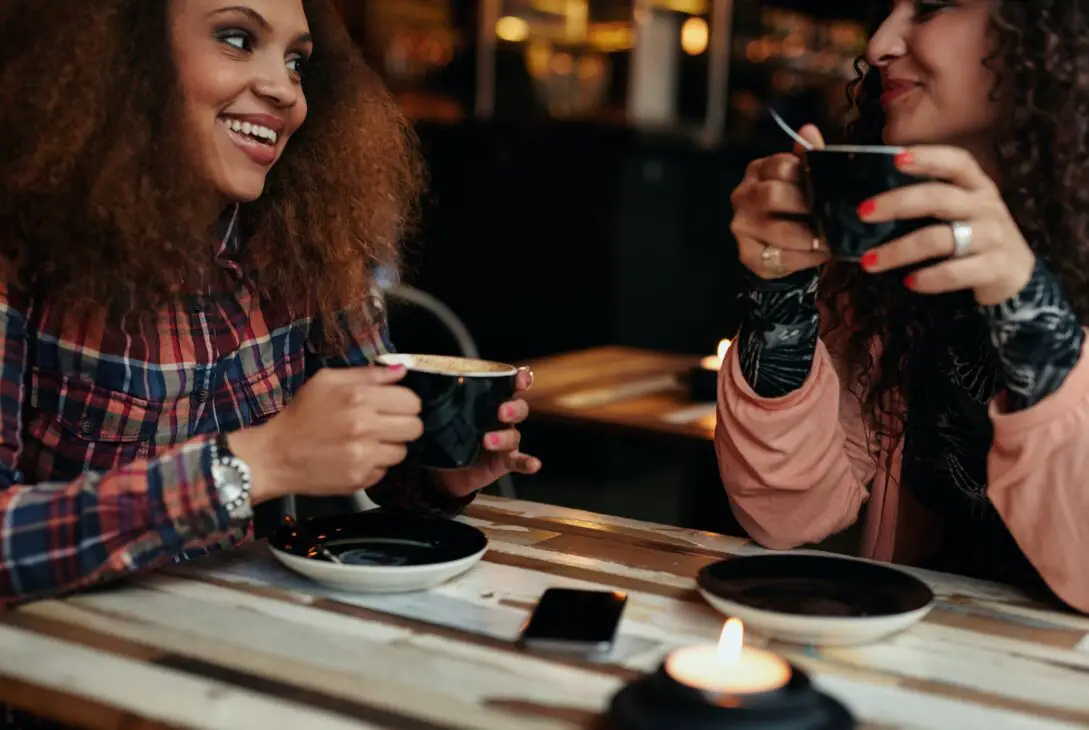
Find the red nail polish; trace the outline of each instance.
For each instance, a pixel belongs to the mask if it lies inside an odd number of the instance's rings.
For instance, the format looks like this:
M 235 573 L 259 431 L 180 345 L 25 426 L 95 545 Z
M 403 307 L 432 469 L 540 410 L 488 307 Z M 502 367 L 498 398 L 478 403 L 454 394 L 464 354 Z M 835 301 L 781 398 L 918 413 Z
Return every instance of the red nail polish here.
M 860 262 L 862 267 L 867 269 L 873 267 L 877 262 L 877 254 L 873 252 L 866 252 L 862 257 Z
M 502 418 L 507 419 L 511 419 L 513 416 L 513 408 L 509 406 L 503 406 L 501 413 Z
M 488 435 L 489 446 L 495 447 L 499 445 L 499 436 L 495 434 Z
M 395 373 L 399 373 L 405 369 L 405 365 L 401 364 L 395 364 L 388 367 L 389 371 Z
M 895 155 L 894 162 L 899 167 L 911 165 L 914 160 L 913 155 L 907 151 L 901 151 Z
M 916 276 L 914 274 L 910 274 L 905 276 L 903 282 L 906 287 L 910 289 L 914 288 L 916 280 Z
M 866 200 L 859 205 L 857 209 L 857 215 L 861 218 L 865 218 L 873 212 L 876 206 L 873 200 Z

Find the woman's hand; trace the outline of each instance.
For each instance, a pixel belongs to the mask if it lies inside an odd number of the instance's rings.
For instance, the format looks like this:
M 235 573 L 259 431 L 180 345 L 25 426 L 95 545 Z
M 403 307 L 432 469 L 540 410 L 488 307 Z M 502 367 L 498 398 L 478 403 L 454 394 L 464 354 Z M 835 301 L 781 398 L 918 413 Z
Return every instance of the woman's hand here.
M 536 474 L 542 467 L 541 461 L 520 451 L 521 433 L 514 427 L 526 420 L 529 414 L 529 405 L 519 396 L 532 388 L 534 375 L 528 368 L 521 368 L 517 376 L 515 399 L 503 404 L 498 412 L 500 420 L 512 428 L 487 434 L 484 439 L 484 453 L 477 463 L 464 469 L 445 472 L 435 472 L 434 477 L 442 487 L 456 497 L 462 497 L 486 487 L 509 473 Z
M 422 435 L 423 425 L 418 416 L 421 406 L 419 398 L 408 389 L 395 385 L 406 374 L 403 366 L 390 367 L 328 368 L 320 370 L 302 387 L 289 405 L 268 423 L 230 434 L 230 448 L 250 466 L 253 483 L 252 499 L 255 504 L 291 493 L 318 496 L 348 495 L 378 483 L 389 469 L 405 460 L 407 444 Z
M 998 304 L 1019 293 L 1029 283 L 1035 264 L 1035 255 L 1015 223 L 996 186 L 970 154 L 963 149 L 945 146 L 917 146 L 897 155 L 896 164 L 904 172 L 945 181 L 919 183 L 887 192 L 863 203 L 858 210 L 860 218 L 867 222 L 929 217 L 951 222 L 925 228 L 874 249 L 861 259 L 863 268 L 870 272 L 888 271 L 934 259 L 943 260 L 909 274 L 904 283 L 912 290 L 923 293 L 939 293 L 970 289 L 980 305 Z M 971 232 L 957 254 L 952 222 L 966 224 Z
M 731 196 L 734 213 L 730 228 L 737 242 L 741 263 L 762 279 L 779 279 L 799 271 L 816 267 L 829 259 L 828 251 L 822 249 L 811 227 L 803 221 L 810 212 L 801 183 L 800 151 L 797 146 L 794 154 L 785 153 L 755 160 L 748 165 L 744 178 Z M 823 139 L 816 127 L 807 124 L 799 133 L 816 147 L 823 147 Z

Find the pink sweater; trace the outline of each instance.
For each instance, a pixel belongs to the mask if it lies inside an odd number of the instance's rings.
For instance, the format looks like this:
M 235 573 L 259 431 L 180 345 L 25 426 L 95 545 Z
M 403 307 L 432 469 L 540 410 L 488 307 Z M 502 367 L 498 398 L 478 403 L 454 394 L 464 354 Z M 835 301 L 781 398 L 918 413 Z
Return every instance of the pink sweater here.
M 821 541 L 853 525 L 868 500 L 861 549 L 862 557 L 915 565 L 933 554 L 940 542 L 940 523 L 899 484 L 901 449 L 868 437 L 858 401 L 840 384 L 844 374 L 822 339 L 818 344 L 811 372 L 801 388 L 780 399 L 762 399 L 747 384 L 740 369 L 737 348 L 730 348 L 719 375 L 718 418 L 715 441 L 721 474 L 731 505 L 740 523 L 758 543 L 773 549 L 786 549 Z M 1084 354 L 1059 390 L 1027 410 L 1005 414 L 994 401 L 989 410 L 995 433 L 987 464 L 989 497 L 1023 552 L 1055 593 L 1077 610 L 1089 613 L 1089 358 Z

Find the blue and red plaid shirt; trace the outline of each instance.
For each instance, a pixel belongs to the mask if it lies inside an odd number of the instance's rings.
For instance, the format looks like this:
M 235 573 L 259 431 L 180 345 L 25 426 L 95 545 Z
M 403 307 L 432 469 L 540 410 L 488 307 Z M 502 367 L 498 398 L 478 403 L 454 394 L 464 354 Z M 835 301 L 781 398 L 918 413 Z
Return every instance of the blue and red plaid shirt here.
M 232 525 L 217 497 L 210 469 L 214 435 L 262 423 L 280 411 L 317 368 L 366 365 L 391 347 L 379 296 L 372 297 L 373 328 L 350 334 L 350 346 L 337 358 L 321 356 L 319 328 L 311 321 L 252 293 L 237 262 L 240 244 L 231 219 L 216 256 L 235 284 L 231 291 L 195 296 L 163 310 L 154 325 L 107 326 L 103 316 L 80 316 L 0 283 L 0 607 L 63 592 L 247 540 L 252 528 Z M 470 500 L 454 500 L 404 468 L 368 493 L 381 505 L 454 512 Z

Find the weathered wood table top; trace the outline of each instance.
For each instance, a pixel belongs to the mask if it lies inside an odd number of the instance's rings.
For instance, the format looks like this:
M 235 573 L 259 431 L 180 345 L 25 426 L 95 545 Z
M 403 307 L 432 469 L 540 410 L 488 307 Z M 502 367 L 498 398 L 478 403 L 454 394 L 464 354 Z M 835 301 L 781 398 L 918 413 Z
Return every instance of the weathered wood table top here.
M 200 728 L 204 730 L 394 728 L 430 730 L 602 728 L 600 714 L 613 693 L 626 682 L 656 667 L 666 652 L 681 645 L 716 640 L 724 620 L 695 593 L 693 575 L 708 562 L 761 550 L 743 540 L 536 504 L 483 497 L 461 518 L 487 531 L 492 543 L 483 563 L 452 582 L 429 592 L 387 596 L 336 595 L 286 571 L 271 559 L 264 544 L 159 573 L 125 585 L 0 614 L 0 700 L 91 728 Z M 1050 729 L 1089 726 L 1089 618 L 1045 609 L 1003 586 L 917 570 L 940 597 L 940 604 L 921 625 L 879 644 L 847 649 L 768 645 L 812 673 L 817 684 L 846 703 L 867 728 Z M 512 643 L 538 597 L 548 586 L 621 588 L 630 596 L 614 657 L 603 663 L 524 652 Z
M 546 357 L 524 363 L 533 369 L 535 376 L 534 388 L 525 396 L 531 405 L 534 422 L 545 421 L 593 427 L 659 438 L 671 438 L 700 443 L 713 441 L 715 425 L 714 403 L 696 403 L 691 400 L 681 379 L 683 374 L 700 362 L 699 356 L 674 354 L 630 347 L 606 346 Z

